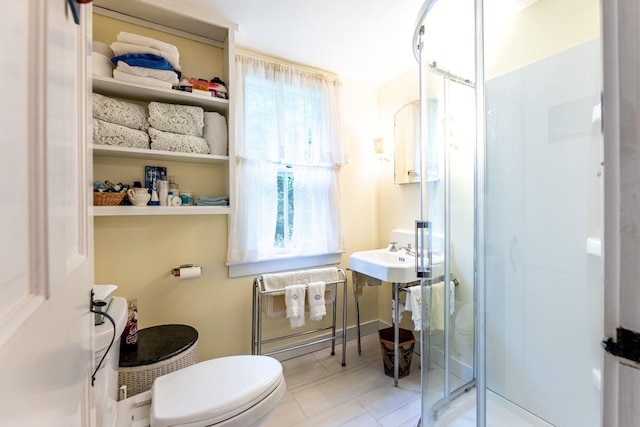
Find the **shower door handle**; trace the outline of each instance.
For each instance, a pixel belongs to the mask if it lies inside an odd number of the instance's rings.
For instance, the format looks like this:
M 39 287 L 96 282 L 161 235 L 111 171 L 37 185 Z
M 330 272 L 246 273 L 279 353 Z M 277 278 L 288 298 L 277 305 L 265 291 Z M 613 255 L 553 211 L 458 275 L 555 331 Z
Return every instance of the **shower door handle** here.
M 416 220 L 415 225 L 415 243 L 416 253 L 415 266 L 416 276 L 419 278 L 426 278 L 430 277 L 432 261 L 431 259 L 432 255 L 431 244 L 431 221 L 426 221 Z M 426 265 L 425 262 L 425 255 L 426 257 Z

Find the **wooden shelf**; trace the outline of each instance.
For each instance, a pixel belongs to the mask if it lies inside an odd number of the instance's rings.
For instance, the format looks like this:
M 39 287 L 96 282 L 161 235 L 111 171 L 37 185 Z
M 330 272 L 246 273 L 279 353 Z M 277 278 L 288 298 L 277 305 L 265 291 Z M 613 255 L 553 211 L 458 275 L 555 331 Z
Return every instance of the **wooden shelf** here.
M 138 159 L 144 159 L 164 161 L 172 161 L 188 163 L 217 164 L 226 164 L 230 161 L 228 156 L 223 156 L 204 154 L 187 153 L 166 151 L 146 149 L 141 149 L 95 144 L 92 146 L 93 156 L 116 157 Z
M 153 101 L 176 104 L 180 104 L 200 106 L 207 111 L 215 111 L 227 116 L 229 107 L 229 103 L 228 99 L 209 97 L 193 93 L 170 89 L 158 88 L 120 81 L 107 77 L 97 75 L 93 75 L 93 91 L 108 96 L 148 102 Z
M 198 215 L 229 214 L 231 209 L 227 206 L 93 206 L 93 217 L 104 216 L 145 216 L 168 215 Z

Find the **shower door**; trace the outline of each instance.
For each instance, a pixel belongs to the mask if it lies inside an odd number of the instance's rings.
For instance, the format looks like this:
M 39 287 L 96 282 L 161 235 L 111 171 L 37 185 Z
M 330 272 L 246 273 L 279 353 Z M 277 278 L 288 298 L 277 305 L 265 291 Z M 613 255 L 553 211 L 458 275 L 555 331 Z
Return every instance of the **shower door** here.
M 429 71 L 422 75 L 428 86 L 428 95 L 424 110 L 427 139 L 431 146 L 426 150 L 438 159 L 438 179 L 426 183 L 427 212 L 425 224 L 429 234 L 426 246 L 431 269 L 423 280 L 424 319 L 423 342 L 423 384 L 427 385 L 422 391 L 425 410 L 424 425 L 429 425 L 427 419 L 434 420 L 455 396 L 469 388 L 474 381 L 474 331 L 474 198 L 475 128 L 474 87 L 467 82 L 460 82 L 451 75 L 436 68 L 431 63 Z
M 496 418 L 503 408 L 532 423 L 517 425 L 598 426 L 600 419 L 600 390 L 602 307 L 602 150 L 600 107 L 602 62 L 600 48 L 598 0 L 531 0 L 511 3 L 510 9 L 501 1 L 426 1 L 418 28 L 422 28 L 418 46 L 421 79 L 422 169 L 437 149 L 438 181 L 421 182 L 422 226 L 429 229 L 426 254 L 443 253 L 445 284 L 453 283 L 454 294 L 439 295 L 427 279 L 423 279 L 423 426 L 432 425 L 469 379 L 478 381 L 477 424 L 512 425 Z M 474 307 L 483 330 L 475 329 L 479 351 L 471 364 L 461 351 L 469 341 L 469 307 Z M 477 56 L 474 39 L 474 3 L 479 3 L 479 22 Z M 468 376 L 456 377 L 468 365 L 475 367 Z M 472 59 L 476 57 L 481 58 L 477 75 Z M 476 75 L 479 80 L 475 89 L 472 81 Z M 472 29 L 471 38 L 463 32 Z
M 475 171 L 476 121 L 474 75 L 473 36 L 473 0 L 458 0 L 436 3 L 423 19 L 419 50 L 421 99 L 422 177 L 430 177 L 421 181 L 421 219 L 418 223 L 418 236 L 424 236 L 422 245 L 425 262 L 430 268 L 422 280 L 423 293 L 422 368 L 422 426 L 431 426 L 454 398 L 472 387 L 475 379 L 475 260 L 474 256 L 475 234 Z M 454 15 L 464 25 L 447 27 L 441 24 Z

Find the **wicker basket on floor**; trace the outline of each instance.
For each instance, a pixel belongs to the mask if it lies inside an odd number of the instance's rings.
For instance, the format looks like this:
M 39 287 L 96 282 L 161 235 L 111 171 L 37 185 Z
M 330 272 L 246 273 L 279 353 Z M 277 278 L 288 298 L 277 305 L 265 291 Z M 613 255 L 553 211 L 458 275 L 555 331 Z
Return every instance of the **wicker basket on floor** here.
M 93 191 L 93 202 L 94 206 L 116 206 L 121 204 L 126 194 L 124 191 L 120 192 L 99 192 Z
M 170 358 L 151 364 L 132 367 L 120 367 L 118 371 L 118 387 L 127 386 L 127 393 L 128 397 L 150 390 L 154 380 L 158 377 L 170 373 L 197 363 L 197 342 L 188 349 Z

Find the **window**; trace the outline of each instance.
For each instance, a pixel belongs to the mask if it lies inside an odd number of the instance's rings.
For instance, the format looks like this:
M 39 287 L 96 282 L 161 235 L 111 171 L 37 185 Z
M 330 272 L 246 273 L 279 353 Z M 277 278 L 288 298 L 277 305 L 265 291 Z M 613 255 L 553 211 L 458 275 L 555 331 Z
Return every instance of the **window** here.
M 237 209 L 230 219 L 228 259 L 228 266 L 313 257 L 343 252 L 343 243 L 340 223 L 339 174 L 344 157 L 340 141 L 336 95 L 338 82 L 323 75 L 283 64 L 238 54 L 236 61 L 238 88 L 236 102 L 237 109 L 236 146 L 236 185 Z
M 277 217 L 274 241 L 274 247 L 283 249 L 285 251 L 293 246 L 293 221 L 295 213 L 294 195 L 293 191 L 294 181 L 294 176 L 290 166 L 286 166 L 282 170 L 278 172 L 277 179 L 278 204 L 277 209 Z

